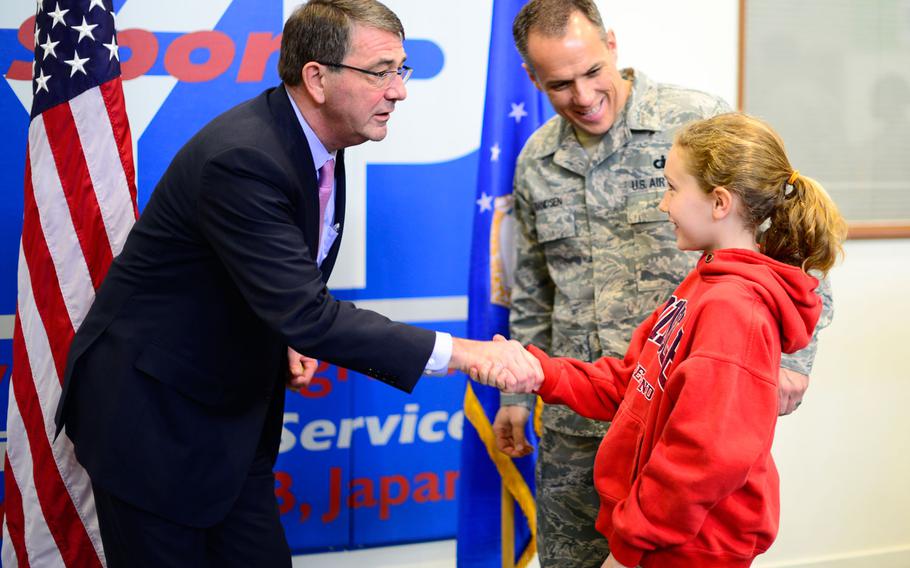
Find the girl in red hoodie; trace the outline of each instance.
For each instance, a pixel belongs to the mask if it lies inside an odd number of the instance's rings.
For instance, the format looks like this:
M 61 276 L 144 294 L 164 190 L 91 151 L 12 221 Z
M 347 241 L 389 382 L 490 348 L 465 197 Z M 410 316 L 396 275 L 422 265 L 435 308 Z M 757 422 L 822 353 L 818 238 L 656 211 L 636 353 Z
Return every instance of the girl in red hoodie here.
M 659 207 L 673 224 L 680 250 L 703 250 L 702 258 L 670 298 L 636 329 L 624 359 L 605 357 L 593 363 L 550 357 L 532 345 L 529 349 L 539 360 L 546 377 L 537 391 L 547 403 L 565 404 L 584 416 L 613 422 L 596 456 L 594 482 L 601 501 L 596 527 L 608 539 L 612 552 L 602 567 L 746 567 L 773 542 L 779 525 L 779 478 L 770 452 L 778 411 L 778 370 L 782 351 L 791 353 L 808 345 L 822 307 L 814 290 L 819 282 L 807 270 L 828 271 L 840 252 L 847 227 L 823 188 L 791 167 L 780 138 L 766 123 L 738 112 L 692 123 L 677 136 L 666 163 L 667 190 Z M 488 367 L 475 374 L 489 383 L 499 371 Z

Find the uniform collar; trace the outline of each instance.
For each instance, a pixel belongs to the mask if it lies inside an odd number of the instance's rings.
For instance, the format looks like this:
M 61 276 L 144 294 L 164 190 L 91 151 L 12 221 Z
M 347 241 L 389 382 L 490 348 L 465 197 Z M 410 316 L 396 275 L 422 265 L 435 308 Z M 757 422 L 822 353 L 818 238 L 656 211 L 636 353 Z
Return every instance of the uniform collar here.
M 629 101 L 625 115 L 625 122 L 630 130 L 643 130 L 656 132 L 662 130 L 660 108 L 659 91 L 656 84 L 644 74 L 629 68 L 622 71 L 624 77 L 632 79 L 633 83 Z

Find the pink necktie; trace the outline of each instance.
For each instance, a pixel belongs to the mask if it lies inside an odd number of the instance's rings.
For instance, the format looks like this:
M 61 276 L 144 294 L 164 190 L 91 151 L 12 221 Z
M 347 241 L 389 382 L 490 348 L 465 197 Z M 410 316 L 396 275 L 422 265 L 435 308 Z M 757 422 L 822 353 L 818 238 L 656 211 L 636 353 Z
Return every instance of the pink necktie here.
M 318 190 L 319 206 L 318 231 L 320 244 L 321 242 L 326 208 L 329 200 L 332 194 L 334 182 L 334 160 L 330 159 L 319 169 L 319 185 Z

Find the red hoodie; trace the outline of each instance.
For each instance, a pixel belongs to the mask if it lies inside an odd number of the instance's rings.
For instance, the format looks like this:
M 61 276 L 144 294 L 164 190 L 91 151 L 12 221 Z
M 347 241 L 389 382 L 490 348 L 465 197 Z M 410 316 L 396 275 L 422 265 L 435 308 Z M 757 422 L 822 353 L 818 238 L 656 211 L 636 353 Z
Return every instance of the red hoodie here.
M 583 416 L 613 422 L 597 453 L 593 479 L 601 501 L 596 527 L 606 536 L 615 559 L 627 566 L 660 567 L 746 567 L 772 544 L 779 526 L 779 478 L 770 452 L 778 411 L 778 371 L 781 353 L 797 351 L 808 344 L 822 308 L 814 290 L 819 282 L 799 269 L 747 250 L 727 249 L 704 255 L 670 298 L 636 329 L 624 360 L 605 357 L 593 363 L 550 357 L 535 347 L 529 348 L 541 362 L 546 377 L 538 392 L 547 403 L 565 404 Z

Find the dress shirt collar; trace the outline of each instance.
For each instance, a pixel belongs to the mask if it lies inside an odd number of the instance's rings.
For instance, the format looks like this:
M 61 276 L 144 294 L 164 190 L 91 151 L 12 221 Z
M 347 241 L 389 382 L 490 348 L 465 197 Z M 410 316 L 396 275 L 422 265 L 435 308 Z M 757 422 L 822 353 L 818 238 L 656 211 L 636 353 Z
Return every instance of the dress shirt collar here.
M 328 151 L 304 118 L 292 97 L 285 86 L 286 93 L 291 102 L 292 106 L 306 137 L 312 156 L 315 168 L 317 172 L 330 159 L 336 159 L 336 153 Z

